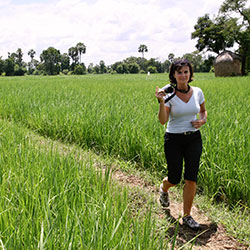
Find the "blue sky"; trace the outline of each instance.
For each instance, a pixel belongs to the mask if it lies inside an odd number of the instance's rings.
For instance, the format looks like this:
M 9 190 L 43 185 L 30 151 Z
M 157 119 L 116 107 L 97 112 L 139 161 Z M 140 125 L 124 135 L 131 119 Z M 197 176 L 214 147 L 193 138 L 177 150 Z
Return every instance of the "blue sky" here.
M 218 11 L 224 0 L 191 0 L 193 1 L 181 0 L 176 1 L 168 0 L 42 0 L 0 0 L 0 6 L 1 10 L 0 19 L 0 57 L 7 58 L 8 52 L 14 52 L 20 47 L 23 51 L 25 61 L 30 60 L 27 54 L 30 49 L 34 49 L 36 52 L 35 58 L 38 59 L 41 52 L 51 46 L 59 49 L 61 53 L 68 52 L 68 48 L 75 46 L 78 42 L 82 42 L 87 46 L 86 54 L 82 56 L 82 61 L 88 66 L 89 63 L 99 63 L 101 59 L 108 65 L 126 58 L 130 56 L 141 56 L 137 51 L 140 44 L 146 44 L 148 48 L 148 52 L 144 54 L 146 58 L 156 58 L 161 61 L 166 60 L 169 53 L 173 53 L 177 56 L 181 56 L 185 53 L 194 52 L 196 41 L 191 39 L 191 35 L 198 18 L 208 12 L 212 18 Z

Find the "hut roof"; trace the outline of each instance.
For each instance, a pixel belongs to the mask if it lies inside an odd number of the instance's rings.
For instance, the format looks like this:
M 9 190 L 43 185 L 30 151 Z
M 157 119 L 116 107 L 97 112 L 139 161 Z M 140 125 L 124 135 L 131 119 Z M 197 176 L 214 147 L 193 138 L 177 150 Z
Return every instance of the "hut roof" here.
M 231 62 L 229 61 L 234 62 L 232 61 L 237 60 L 241 61 L 241 56 L 230 51 L 224 50 L 226 51 L 224 51 L 216 57 L 214 62 L 215 64 L 225 62 Z

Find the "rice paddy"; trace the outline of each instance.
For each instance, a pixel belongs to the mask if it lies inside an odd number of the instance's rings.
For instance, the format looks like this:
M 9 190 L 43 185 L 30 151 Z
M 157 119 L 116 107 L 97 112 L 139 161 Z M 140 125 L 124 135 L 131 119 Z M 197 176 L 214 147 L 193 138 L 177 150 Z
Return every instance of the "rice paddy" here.
M 53 150 L 45 153 L 35 146 L 20 126 L 51 139 L 75 145 L 137 163 L 139 168 L 158 173 L 163 177 L 166 173 L 166 165 L 163 150 L 163 139 L 165 128 L 158 122 L 158 103 L 154 95 L 155 87 L 166 85 L 168 77 L 165 73 L 150 76 L 142 75 L 100 75 L 41 77 L 22 77 L 0 78 L 0 101 L 1 133 L 0 137 L 1 149 L 0 155 L 1 165 L 1 219 L 0 223 L 1 239 L 7 249 L 22 249 L 25 244 L 25 249 L 53 249 L 53 244 L 58 249 L 81 247 L 87 249 L 115 248 L 120 249 L 135 249 L 136 244 L 142 248 L 144 243 L 157 249 L 157 243 L 152 240 L 140 241 L 140 237 L 154 233 L 154 226 L 149 233 L 147 226 L 132 223 L 127 211 L 126 190 L 121 193 L 109 183 L 109 172 L 104 173 L 93 170 L 90 159 L 76 160 L 74 155 L 63 156 Z M 201 128 L 203 143 L 203 152 L 198 182 L 204 194 L 221 200 L 233 206 L 239 204 L 249 207 L 250 203 L 250 139 L 249 118 L 250 77 L 216 78 L 211 74 L 195 74 L 195 81 L 190 84 L 201 87 L 205 95 L 208 114 L 207 124 Z M 142 223 L 151 223 L 150 217 Z M 20 225 L 19 230 L 14 230 L 15 225 Z M 130 226 L 137 233 L 132 235 Z

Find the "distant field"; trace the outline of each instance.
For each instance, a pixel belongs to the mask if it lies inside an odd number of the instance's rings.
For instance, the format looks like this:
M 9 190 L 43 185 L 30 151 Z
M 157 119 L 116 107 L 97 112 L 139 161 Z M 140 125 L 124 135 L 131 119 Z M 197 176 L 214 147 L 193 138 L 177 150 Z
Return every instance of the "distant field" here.
M 163 137 L 165 129 L 158 121 L 157 115 L 158 111 L 158 103 L 154 96 L 155 87 L 165 85 L 168 81 L 168 74 L 149 75 L 100 75 L 41 77 L 22 77 L 0 78 L 0 114 L 1 118 L 21 123 L 42 135 L 66 142 L 73 143 L 123 158 L 127 160 L 139 162 L 140 167 L 159 171 L 162 175 L 166 173 L 166 165 L 163 150 Z M 208 114 L 208 122 L 201 130 L 203 138 L 204 148 L 199 178 L 199 184 L 205 193 L 233 204 L 241 203 L 250 205 L 250 130 L 249 126 L 250 90 L 249 86 L 250 77 L 216 78 L 211 74 L 197 74 L 191 85 L 201 87 L 205 95 Z

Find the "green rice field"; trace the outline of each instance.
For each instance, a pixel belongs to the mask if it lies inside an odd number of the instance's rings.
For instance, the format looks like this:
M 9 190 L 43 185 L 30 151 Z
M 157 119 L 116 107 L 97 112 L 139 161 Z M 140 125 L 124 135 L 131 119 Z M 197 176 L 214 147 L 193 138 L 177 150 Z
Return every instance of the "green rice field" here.
M 166 84 L 168 78 L 167 74 L 158 74 L 149 76 L 143 75 L 89 75 L 78 77 L 28 77 L 0 78 L 0 115 L 3 120 L 9 120 L 20 123 L 40 134 L 53 139 L 69 143 L 73 143 L 128 160 L 140 163 L 141 167 L 158 171 L 164 174 L 167 170 L 163 150 L 163 138 L 165 127 L 159 124 L 157 116 L 158 110 L 158 104 L 154 94 L 156 85 L 162 86 Z M 205 95 L 208 114 L 208 122 L 201 130 L 203 138 L 204 149 L 203 153 L 199 179 L 199 184 L 205 193 L 218 197 L 222 196 L 228 202 L 233 204 L 240 203 L 250 205 L 250 118 L 249 114 L 250 102 L 250 77 L 216 78 L 211 74 L 196 74 L 193 85 L 201 87 Z
M 45 77 L 35 76 L 0 78 L 0 147 L 0 176 L 1 190 L 0 245 L 9 249 L 159 249 L 160 237 L 149 237 L 156 234 L 150 215 L 141 222 L 134 220 L 127 211 L 128 204 L 126 189 L 122 191 L 110 182 L 109 168 L 104 172 L 95 170 L 90 158 L 80 159 L 73 153 L 61 154 L 51 146 L 51 150 L 45 150 L 37 145 L 28 134 L 32 133 L 71 145 L 75 145 L 137 164 L 138 168 L 158 173 L 161 178 L 167 173 L 163 149 L 163 139 L 165 128 L 158 121 L 158 103 L 154 95 L 156 86 L 162 86 L 168 83 L 168 74 L 141 75 L 98 75 Z M 216 200 L 218 199 L 233 206 L 238 204 L 248 208 L 250 204 L 250 118 L 249 114 L 250 104 L 250 77 L 215 78 L 212 74 L 196 74 L 192 85 L 201 87 L 205 95 L 208 114 L 207 124 L 201 128 L 203 143 L 203 152 L 198 183 L 201 192 Z

